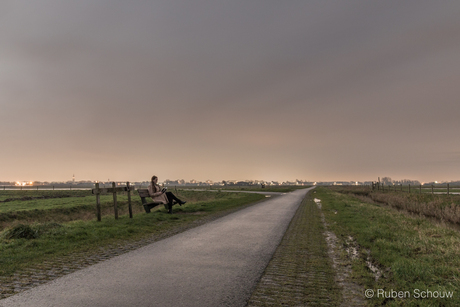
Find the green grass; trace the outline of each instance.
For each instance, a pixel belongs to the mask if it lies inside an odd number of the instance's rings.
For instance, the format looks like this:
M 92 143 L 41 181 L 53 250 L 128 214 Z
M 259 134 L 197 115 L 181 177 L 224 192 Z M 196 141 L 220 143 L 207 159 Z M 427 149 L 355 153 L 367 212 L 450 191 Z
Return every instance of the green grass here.
M 368 188 L 356 187 L 335 188 L 331 188 L 331 189 L 340 193 L 354 195 L 364 201 L 385 204 L 396 209 L 436 219 L 440 221 L 445 221 L 457 226 L 460 226 L 460 195 L 441 195 L 437 194 L 433 195 L 426 193 L 409 193 L 389 191 L 372 191 Z
M 0 230 L 13 226 L 18 223 L 25 223 L 66 222 L 76 220 L 90 220 L 95 218 L 96 214 L 96 197 L 88 191 L 73 191 L 69 195 L 69 191 L 46 191 L 46 199 L 40 198 L 43 191 L 5 191 L 9 194 L 7 198 L 16 200 L 0 203 Z M 233 197 L 224 193 L 219 193 L 202 191 L 184 190 L 174 190 L 173 192 L 179 197 L 191 202 L 210 200 L 217 200 L 223 197 Z M 113 195 L 101 195 L 100 199 L 102 208 L 103 215 L 113 216 Z M 118 193 L 117 200 L 119 214 L 128 214 L 128 198 L 126 194 Z M 131 196 L 133 211 L 135 213 L 139 213 L 144 211 L 140 198 L 136 192 Z M 23 192 L 27 192 L 26 199 Z M 2 196 L 3 191 L 0 191 L 0 196 Z
M 55 221 L 62 222 L 81 219 L 87 220 L 95 217 L 96 200 L 94 195 L 83 197 L 79 195 L 71 197 L 62 197 L 58 194 L 54 198 L 44 199 L 25 199 L 16 197 L 16 200 L 0 203 L 0 230 L 13 225 L 18 222 L 22 223 L 45 222 Z M 105 195 L 100 197 L 104 214 L 110 214 L 113 206 L 113 196 Z M 117 202 L 122 212 L 127 211 L 127 195 L 117 195 Z M 140 199 L 137 195 L 132 197 L 132 203 L 138 213 L 142 210 Z
M 138 240 L 144 237 L 167 232 L 179 227 L 183 227 L 201 218 L 263 199 L 263 195 L 255 194 L 203 192 L 184 191 L 177 194 L 189 202 L 183 207 L 175 206 L 172 215 L 167 214 L 163 207 L 149 214 L 143 213 L 135 214 L 132 220 L 127 215 L 123 215 L 117 220 L 110 214 L 104 215 L 101 222 L 95 221 L 95 216 L 90 220 L 79 220 L 68 222 L 57 220 L 45 222 L 20 223 L 18 222 L 0 232 L 0 276 L 10 276 L 16 272 L 29 268 L 38 268 L 43 261 L 52 262 L 60 258 L 76 253 L 90 252 L 102 247 L 134 240 Z M 50 207 L 40 202 L 42 214 L 53 210 L 42 210 Z M 78 198 L 81 202 L 86 204 L 87 198 Z M 78 201 L 72 203 L 78 207 Z M 27 210 L 34 212 L 33 207 Z
M 363 289 L 368 289 L 390 291 L 409 291 L 410 297 L 406 298 L 393 298 L 375 297 L 366 301 L 371 306 L 387 305 L 392 306 L 460 306 L 460 296 L 458 290 L 460 286 L 460 232 L 432 223 L 425 218 L 414 217 L 386 206 L 367 203 L 361 199 L 348 195 L 336 193 L 326 188 L 318 188 L 315 197 L 322 199 L 324 214 L 332 230 L 346 247 L 349 243 L 350 235 L 359 247 L 358 252 L 359 257 L 353 261 L 354 278 L 363 285 Z M 416 298 L 416 289 L 423 291 L 453 291 L 453 298 Z M 382 272 L 382 276 L 377 280 L 365 262 L 369 261 Z
M 16 199 L 20 200 L 21 199 L 30 197 L 37 198 L 42 197 L 40 198 L 46 197 L 44 198 L 50 197 L 54 198 L 63 197 L 75 197 L 88 196 L 92 195 L 90 190 L 0 190 L 0 202 L 9 199 Z
M 5 202 L 0 205 L 0 213 L 14 212 L 17 211 L 39 210 L 58 209 L 69 208 L 79 206 L 91 205 L 95 204 L 95 197 L 84 197 L 80 198 L 74 197 L 67 198 L 41 199 L 26 200 L 28 201 L 21 200 L 17 200 L 13 201 Z M 113 197 L 105 196 L 101 196 L 101 202 L 105 203 L 106 202 L 113 201 Z M 117 197 L 121 200 L 123 200 L 127 197 Z

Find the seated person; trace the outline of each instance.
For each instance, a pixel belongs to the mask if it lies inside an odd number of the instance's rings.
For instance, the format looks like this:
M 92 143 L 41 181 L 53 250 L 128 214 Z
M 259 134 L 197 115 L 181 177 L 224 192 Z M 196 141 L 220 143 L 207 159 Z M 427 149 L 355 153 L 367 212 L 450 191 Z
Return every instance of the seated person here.
M 164 204 L 168 204 L 169 209 L 168 213 L 172 214 L 172 208 L 174 199 L 179 205 L 183 205 L 187 202 L 179 199 L 171 192 L 166 192 L 166 189 L 161 189 L 159 185 L 157 184 L 158 182 L 158 177 L 154 175 L 151 179 L 151 182 L 148 188 L 149 194 L 155 202 L 160 202 Z

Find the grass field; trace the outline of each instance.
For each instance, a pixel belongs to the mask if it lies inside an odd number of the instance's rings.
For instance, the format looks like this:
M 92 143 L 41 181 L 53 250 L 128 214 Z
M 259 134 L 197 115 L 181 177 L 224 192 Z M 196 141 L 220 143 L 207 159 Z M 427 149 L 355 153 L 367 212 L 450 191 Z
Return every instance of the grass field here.
M 95 218 L 96 214 L 96 198 L 90 191 L 79 190 L 81 191 L 0 191 L 0 231 L 8 227 L 21 223 L 25 223 L 30 224 L 35 222 L 39 223 L 52 222 L 66 222 L 78 220 L 91 220 Z M 187 200 L 191 203 L 199 201 L 208 201 L 218 199 L 225 194 L 211 193 L 204 191 L 182 190 L 177 190 L 177 195 Z M 113 195 L 101 195 L 100 199 L 103 215 L 113 217 Z M 120 215 L 128 214 L 128 198 L 126 193 L 117 193 L 117 202 Z M 132 201 L 133 213 L 139 213 L 144 212 L 140 198 L 136 192 L 131 197 Z M 225 197 L 233 197 L 229 195 Z
M 376 190 L 372 191 L 368 188 L 362 187 L 335 187 L 331 189 L 341 193 L 353 195 L 364 201 L 374 203 L 384 204 L 396 209 L 419 215 L 421 215 L 460 226 L 460 195 L 453 194 L 449 195 L 443 194 L 444 195 L 427 193 L 408 193 L 390 190 L 391 191 L 378 191 Z
M 38 191 L 15 191 L 17 194 L 6 191 L 9 195 L 0 194 L 4 200 L 13 198 L 17 199 L 0 203 L 0 217 L 4 229 L 0 233 L 0 276 L 9 276 L 29 268 L 37 268 L 44 262 L 50 263 L 72 254 L 84 254 L 111 245 L 123 244 L 128 241 L 138 240 L 144 237 L 167 232 L 178 227 L 184 227 L 191 224 L 195 221 L 227 210 L 231 210 L 256 201 L 263 199 L 265 195 L 255 194 L 215 192 L 199 191 L 178 191 L 177 195 L 188 202 L 182 207 L 174 206 L 174 215 L 168 215 L 163 207 L 149 214 L 144 213 L 140 200 L 137 195 L 132 196 L 133 202 L 134 218 L 130 220 L 127 214 L 127 195 L 118 195 L 119 213 L 120 219 L 114 220 L 111 195 L 100 197 L 105 211 L 101 222 L 96 222 L 95 196 L 89 194 L 85 195 L 85 191 L 60 191 L 56 193 Z M 43 193 L 48 193 L 48 199 L 35 199 Z
M 65 190 L 67 191 L 61 190 L 4 190 L 0 190 L 0 202 L 7 200 L 15 199 L 20 200 L 18 199 L 35 198 L 48 198 L 67 197 L 71 196 L 75 197 L 82 196 L 87 196 L 92 195 L 90 190 L 71 190 L 73 191 Z
M 328 188 L 318 188 L 315 195 L 322 201 L 323 211 L 330 228 L 336 235 L 343 247 L 343 253 L 352 262 L 353 278 L 363 286 L 363 291 L 368 289 L 367 294 L 372 297 L 367 299 L 367 304 L 371 306 L 460 306 L 460 233 L 456 230 L 434 223 L 422 216 L 415 216 L 396 209 L 383 203 L 379 203 L 353 194 L 340 193 Z

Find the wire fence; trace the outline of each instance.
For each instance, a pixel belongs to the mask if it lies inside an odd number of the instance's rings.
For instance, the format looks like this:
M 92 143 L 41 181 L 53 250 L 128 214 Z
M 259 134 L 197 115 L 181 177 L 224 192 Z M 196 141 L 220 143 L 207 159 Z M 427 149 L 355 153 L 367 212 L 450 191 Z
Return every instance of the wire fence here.
M 372 190 L 375 191 L 383 191 L 383 192 L 387 191 L 413 193 L 425 194 L 429 194 L 436 195 L 434 194 L 447 195 L 456 195 L 460 194 L 460 186 L 456 185 L 447 184 L 439 185 L 440 184 L 434 185 L 413 185 L 409 184 L 405 185 L 401 184 L 385 184 L 376 182 L 372 184 Z

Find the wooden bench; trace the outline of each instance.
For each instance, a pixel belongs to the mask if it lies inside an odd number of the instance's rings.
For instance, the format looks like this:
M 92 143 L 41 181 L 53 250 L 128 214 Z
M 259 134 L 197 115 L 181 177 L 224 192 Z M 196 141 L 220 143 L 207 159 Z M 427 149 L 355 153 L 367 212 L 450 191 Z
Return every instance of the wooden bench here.
M 164 205 L 165 209 L 169 211 L 168 204 L 163 204 L 163 203 L 158 201 L 152 202 L 148 202 L 146 201 L 146 197 L 149 197 L 150 199 L 150 195 L 148 189 L 137 189 L 138 193 L 141 198 L 142 203 L 146 213 L 150 213 L 152 208 L 153 208 L 159 205 Z M 172 203 L 175 204 L 175 203 L 176 202 Z

